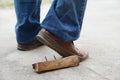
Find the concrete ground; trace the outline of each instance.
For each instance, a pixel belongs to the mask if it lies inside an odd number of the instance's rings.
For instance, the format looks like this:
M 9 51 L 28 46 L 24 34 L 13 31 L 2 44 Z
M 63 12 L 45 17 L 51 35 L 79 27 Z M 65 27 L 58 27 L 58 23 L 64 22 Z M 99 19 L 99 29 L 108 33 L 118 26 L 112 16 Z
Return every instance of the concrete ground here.
M 54 54 L 57 58 L 61 57 L 55 52 L 46 46 L 43 46 L 37 49 L 30 51 L 24 51 L 26 52 L 18 51 L 16 48 L 15 32 L 14 27 L 16 20 L 14 9 L 6 10 L 0 10 L 0 61 L 0 80 L 120 80 L 120 21 L 119 23 L 120 17 L 120 1 L 118 0 L 89 0 L 84 20 L 83 28 L 81 34 L 81 36 L 75 43 L 76 46 L 81 49 L 85 49 L 90 54 L 89 59 L 81 63 L 80 62 L 80 66 L 76 67 L 59 70 L 40 74 L 35 73 L 33 69 L 32 68 L 31 64 L 41 61 L 45 61 L 44 56 L 48 56 L 48 60 L 52 60 Z M 42 19 L 43 19 L 49 7 L 49 5 L 43 5 L 42 8 Z

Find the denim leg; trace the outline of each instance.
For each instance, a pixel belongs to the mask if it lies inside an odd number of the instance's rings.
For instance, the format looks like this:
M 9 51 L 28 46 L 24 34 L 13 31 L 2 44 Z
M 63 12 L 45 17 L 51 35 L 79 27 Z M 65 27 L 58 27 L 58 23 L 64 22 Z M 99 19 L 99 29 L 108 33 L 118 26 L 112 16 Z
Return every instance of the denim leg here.
M 33 41 L 37 39 L 35 38 L 40 29 L 41 29 L 40 24 L 40 8 L 41 0 L 14 0 L 15 10 L 16 11 L 17 23 L 15 28 L 17 41 L 19 43 L 28 43 Z
M 76 40 L 79 37 L 82 26 L 83 19 L 86 6 L 87 0 L 54 0 L 54 1 L 48 13 L 43 21 L 41 25 L 43 25 L 41 26 L 55 35 L 60 39 L 63 41 L 67 42 Z

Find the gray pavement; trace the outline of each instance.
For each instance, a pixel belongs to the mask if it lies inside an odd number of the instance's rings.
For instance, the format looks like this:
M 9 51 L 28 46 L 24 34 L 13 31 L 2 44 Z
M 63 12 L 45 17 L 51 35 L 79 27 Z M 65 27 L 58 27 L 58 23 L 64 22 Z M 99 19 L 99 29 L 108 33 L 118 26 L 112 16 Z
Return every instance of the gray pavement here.
M 15 38 L 15 33 L 14 26 L 16 21 L 14 9 L 6 10 L 0 10 L 0 61 L 0 80 L 120 80 L 120 21 L 119 23 L 120 17 L 120 1 L 118 0 L 89 0 L 84 20 L 83 28 L 81 33 L 81 37 L 75 42 L 75 44 L 78 48 L 86 50 L 90 54 L 89 59 L 79 64 L 81 65 L 77 67 L 64 69 L 50 72 L 42 74 L 38 74 L 33 71 L 31 64 L 33 63 L 41 61 L 45 61 L 44 56 L 47 56 L 50 61 L 54 58 L 51 56 L 55 55 L 58 58 L 62 58 L 58 54 L 46 46 L 41 47 L 37 49 L 30 51 L 22 52 L 17 50 L 16 47 L 17 44 Z M 41 19 L 43 19 L 49 7 L 47 4 L 42 6 L 42 14 Z

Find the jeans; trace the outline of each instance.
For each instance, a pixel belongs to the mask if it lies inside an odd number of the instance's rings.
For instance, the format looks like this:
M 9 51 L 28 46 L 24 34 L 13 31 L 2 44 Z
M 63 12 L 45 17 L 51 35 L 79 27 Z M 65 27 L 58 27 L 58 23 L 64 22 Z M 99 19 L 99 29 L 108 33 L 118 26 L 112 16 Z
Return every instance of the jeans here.
M 44 28 L 53 34 L 61 40 L 65 42 L 68 42 L 73 41 L 79 38 L 81 29 L 82 27 L 83 19 L 86 6 L 87 0 L 54 0 L 45 18 L 41 24 L 40 21 L 40 12 L 41 0 L 14 0 L 15 9 L 16 13 L 17 21 L 15 28 L 16 34 L 16 38 L 18 43 L 28 43 L 36 40 L 36 36 L 41 29 L 42 28 Z

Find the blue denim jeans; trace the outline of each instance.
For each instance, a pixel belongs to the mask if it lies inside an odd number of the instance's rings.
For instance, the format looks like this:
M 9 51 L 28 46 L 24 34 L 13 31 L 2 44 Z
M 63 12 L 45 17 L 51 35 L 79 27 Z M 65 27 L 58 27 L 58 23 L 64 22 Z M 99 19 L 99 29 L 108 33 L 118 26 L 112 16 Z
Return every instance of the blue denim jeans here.
M 36 36 L 41 29 L 42 28 L 44 28 L 55 35 L 61 40 L 67 42 L 73 41 L 79 38 L 80 33 L 82 26 L 83 19 L 86 6 L 87 0 L 54 0 L 45 18 L 41 24 L 40 21 L 40 12 L 41 0 L 14 0 L 15 8 L 17 19 L 17 23 L 15 28 L 16 32 L 16 36 L 18 44 L 19 43 L 28 43 L 36 40 Z

